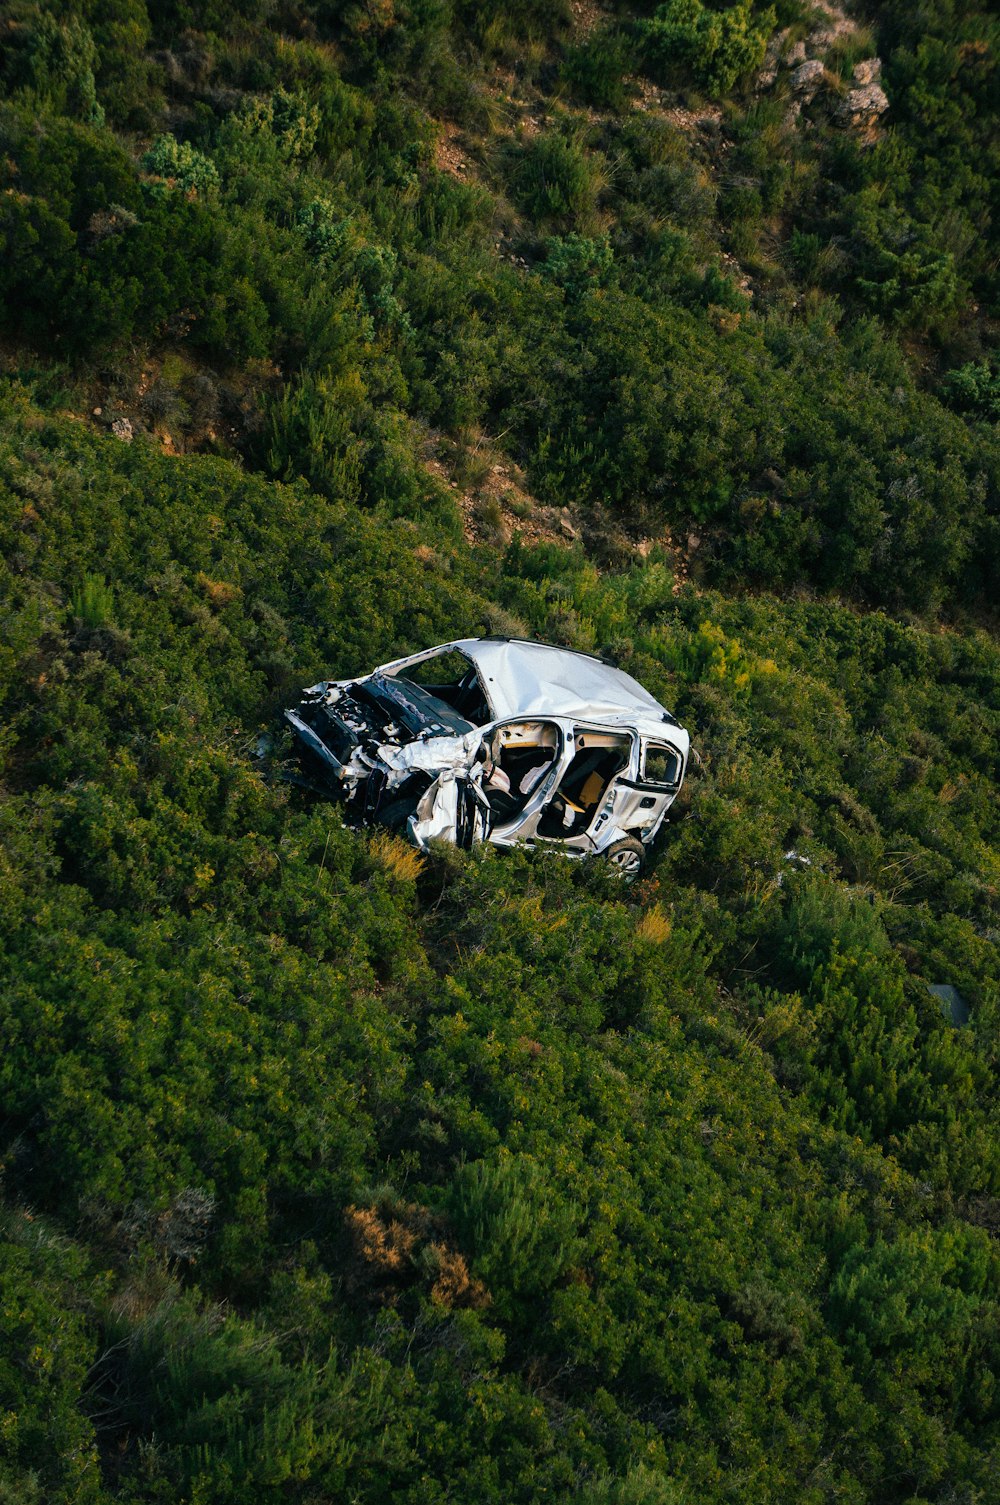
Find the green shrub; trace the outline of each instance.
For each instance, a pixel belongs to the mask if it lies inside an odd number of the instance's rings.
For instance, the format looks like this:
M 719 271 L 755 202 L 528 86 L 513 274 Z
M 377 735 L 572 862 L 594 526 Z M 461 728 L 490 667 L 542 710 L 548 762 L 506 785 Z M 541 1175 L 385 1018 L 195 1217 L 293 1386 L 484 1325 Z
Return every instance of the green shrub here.
M 113 618 L 114 599 L 112 590 L 109 584 L 102 576 L 88 573 L 74 590 L 70 599 L 70 613 L 86 627 L 93 629 L 110 622 Z
M 311 253 L 321 264 L 332 265 L 342 258 L 352 244 L 353 223 L 351 219 L 340 214 L 332 202 L 324 197 L 314 200 L 299 210 L 296 221 L 298 227 L 302 232 Z
M 947 373 L 942 384 L 942 393 L 946 401 L 957 410 L 993 422 L 1000 421 L 1000 371 L 987 361 L 969 363 Z
M 86 1259 L 69 1241 L 31 1213 L 0 1209 L 0 1393 L 4 1410 L 4 1435 L 0 1473 L 0 1498 L 10 1502 L 75 1499 L 97 1505 L 103 1497 L 93 1426 L 83 1413 L 82 1395 L 95 1354 L 95 1336 L 88 1328 L 90 1284 Z
M 561 76 L 573 96 L 583 102 L 603 109 L 620 110 L 628 98 L 624 77 L 631 67 L 631 54 L 625 34 L 610 28 L 603 28 L 578 45 L 568 48 L 561 66 Z
M 11 20 L 1 63 L 5 83 L 10 91 L 23 91 L 31 100 L 56 115 L 67 115 L 92 125 L 102 125 L 106 116 L 97 96 L 95 77 L 98 55 L 92 33 L 77 16 L 70 15 L 59 21 L 50 13 L 33 9 L 25 21 Z
M 350 378 L 332 379 L 312 375 L 286 387 L 270 414 L 267 462 L 272 474 L 285 479 L 301 474 L 324 495 L 354 504 L 359 500 L 365 446 L 357 430 L 364 411 L 364 388 Z
M 661 72 L 679 67 L 688 68 L 704 88 L 716 95 L 728 92 L 738 79 L 761 65 L 769 38 L 776 24 L 775 9 L 768 8 L 755 15 L 753 0 L 742 0 L 718 10 L 705 8 L 701 0 L 670 0 L 658 7 L 652 20 L 640 23 L 639 33 L 649 65 Z
M 179 142 L 172 135 L 161 135 L 143 157 L 140 164 L 142 171 L 155 180 L 154 187 L 160 191 L 167 191 L 175 188 L 186 194 L 211 194 L 219 188 L 219 173 L 212 160 L 188 144 Z
M 541 275 L 564 289 L 569 298 L 579 297 L 587 288 L 606 286 L 614 268 L 614 254 L 607 238 L 593 239 L 572 233 L 565 237 L 551 237 L 546 244 L 546 257 L 540 269 Z
M 254 98 L 245 104 L 237 119 L 238 127 L 249 136 L 259 135 L 273 138 L 281 157 L 287 161 L 298 161 L 309 157 L 315 148 L 322 121 L 321 108 L 302 91 L 292 91 L 280 86 L 271 96 Z
M 580 139 L 549 131 L 533 140 L 513 165 L 511 176 L 512 187 L 525 211 L 541 223 L 579 224 L 585 228 L 594 213 L 600 181 L 600 171 L 597 163 L 587 153 Z
M 566 1268 L 579 1256 L 580 1244 L 576 1234 L 583 1210 L 549 1186 L 543 1169 L 530 1157 L 493 1162 L 479 1161 L 462 1168 L 455 1180 L 450 1208 L 457 1227 L 474 1256 L 474 1266 L 495 1299 L 510 1313 L 512 1296 L 542 1298 Z

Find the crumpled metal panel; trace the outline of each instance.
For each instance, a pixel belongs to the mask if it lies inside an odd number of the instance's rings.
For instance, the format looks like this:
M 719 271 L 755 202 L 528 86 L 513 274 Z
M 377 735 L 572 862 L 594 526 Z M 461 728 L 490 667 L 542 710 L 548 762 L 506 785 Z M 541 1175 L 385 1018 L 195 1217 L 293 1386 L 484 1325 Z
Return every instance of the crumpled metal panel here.
M 454 643 L 475 665 L 498 719 L 521 715 L 566 716 L 579 720 L 614 721 L 635 725 L 648 734 L 656 734 L 671 726 L 671 741 L 681 729 L 665 720 L 664 707 L 630 675 L 587 655 L 547 645 L 516 640 L 472 639 Z
M 439 773 L 447 771 L 453 775 L 468 773 L 484 740 L 479 730 L 474 729 L 462 737 L 436 736 L 409 742 L 401 746 L 387 743 L 379 745 L 377 752 L 378 759 L 389 771 L 391 788 L 411 773 L 418 770 Z

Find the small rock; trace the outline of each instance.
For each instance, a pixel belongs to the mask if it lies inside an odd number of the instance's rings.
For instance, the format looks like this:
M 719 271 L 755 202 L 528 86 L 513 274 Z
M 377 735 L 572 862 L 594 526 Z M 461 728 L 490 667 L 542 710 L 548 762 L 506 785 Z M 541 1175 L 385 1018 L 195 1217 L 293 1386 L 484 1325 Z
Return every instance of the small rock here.
M 804 40 L 800 40 L 792 46 L 787 55 L 786 61 L 789 67 L 794 67 L 802 63 L 806 60 L 806 45 Z
M 791 86 L 796 93 L 813 94 L 817 91 L 823 78 L 825 71 L 823 63 L 816 58 L 805 62 L 798 66 L 791 75 Z
M 700 546 L 701 540 L 700 536 L 694 533 L 690 533 L 687 537 L 687 549 L 688 553 L 695 553 Z
M 572 523 L 569 512 L 567 508 L 561 509 L 559 522 L 560 530 L 567 539 L 574 540 L 578 538 L 579 534 L 577 530 Z
M 776 81 L 782 46 L 787 35 L 787 30 L 774 33 L 767 45 L 764 58 L 762 71 L 757 76 L 757 86 L 762 89 L 769 89 Z
M 882 63 L 880 58 L 876 57 L 860 61 L 854 66 L 852 75 L 855 86 L 861 88 L 877 82 L 880 78 L 881 74 Z
M 112 435 L 123 442 L 131 442 L 133 438 L 133 429 L 130 420 L 124 417 L 119 417 L 114 420 L 111 425 L 111 431 Z
M 92 408 L 93 416 L 97 417 L 101 416 L 102 412 L 102 408 L 99 406 Z
M 843 100 L 836 113 L 837 120 L 840 124 L 855 127 L 863 127 L 871 124 L 889 109 L 889 101 L 879 84 L 873 83 L 862 88 L 852 89 Z

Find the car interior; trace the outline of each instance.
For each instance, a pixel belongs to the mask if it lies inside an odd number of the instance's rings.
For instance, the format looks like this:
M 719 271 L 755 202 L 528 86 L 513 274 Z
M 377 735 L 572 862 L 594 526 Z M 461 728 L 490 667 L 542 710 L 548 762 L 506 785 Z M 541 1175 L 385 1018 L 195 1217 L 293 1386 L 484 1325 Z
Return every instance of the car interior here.
M 631 755 L 632 741 L 631 735 L 593 731 L 577 728 L 575 732 L 575 755 L 539 822 L 538 834 L 544 836 L 564 836 L 578 834 L 589 829 L 611 780 L 627 766 Z
M 532 720 L 506 724 L 495 731 L 485 752 L 488 769 L 482 785 L 498 824 L 507 823 L 522 811 L 549 771 L 560 749 L 560 734 L 555 724 Z

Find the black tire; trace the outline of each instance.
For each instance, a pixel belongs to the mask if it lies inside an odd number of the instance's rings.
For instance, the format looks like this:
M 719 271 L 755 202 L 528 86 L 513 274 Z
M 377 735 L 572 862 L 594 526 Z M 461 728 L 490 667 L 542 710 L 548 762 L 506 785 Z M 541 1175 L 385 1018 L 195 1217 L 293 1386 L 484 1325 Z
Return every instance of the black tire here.
M 626 882 L 632 882 L 642 874 L 647 852 L 641 841 L 631 837 L 623 837 L 611 844 L 603 854 L 606 859 Z

